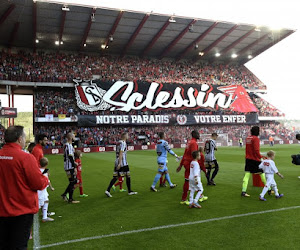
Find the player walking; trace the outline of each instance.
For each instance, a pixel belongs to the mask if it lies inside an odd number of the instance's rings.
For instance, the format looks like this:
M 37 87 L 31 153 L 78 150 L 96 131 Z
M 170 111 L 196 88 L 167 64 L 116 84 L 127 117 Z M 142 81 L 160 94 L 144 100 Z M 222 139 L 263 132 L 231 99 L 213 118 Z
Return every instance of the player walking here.
M 205 166 L 207 170 L 206 175 L 207 181 L 207 185 L 216 185 L 214 181 L 214 179 L 216 176 L 219 170 L 219 166 L 217 161 L 215 157 L 215 151 L 217 151 L 216 140 L 218 136 L 218 134 L 216 133 L 212 133 L 211 138 L 205 142 Z M 213 172 L 211 177 L 210 177 L 212 169 L 214 169 L 214 172 Z
M 200 167 L 198 161 L 200 160 L 201 156 L 199 151 L 193 151 L 192 154 L 193 160 L 190 165 L 189 185 L 190 193 L 190 198 L 189 207 L 192 208 L 201 208 L 201 205 L 198 204 L 198 202 L 203 192 L 203 186 L 201 182 L 201 178 L 200 173 L 201 172 Z M 194 198 L 194 196 L 196 192 L 196 196 Z
M 183 165 L 185 169 L 184 178 L 185 176 L 185 182 L 184 182 L 182 198 L 180 202 L 180 204 L 184 204 L 189 205 L 189 201 L 187 201 L 187 197 L 189 189 L 189 185 L 190 167 L 190 163 L 193 161 L 192 152 L 197 151 L 198 151 L 198 146 L 197 141 L 200 137 L 199 132 L 195 130 L 193 130 L 191 134 L 192 138 L 188 143 L 185 150 L 183 157 L 178 168 L 177 167 L 177 172 L 181 171 Z M 201 168 L 205 173 L 206 171 L 205 167 L 200 165 Z M 208 199 L 207 198 L 206 196 L 204 200 Z
M 266 199 L 264 197 L 267 192 L 268 192 L 270 187 L 274 190 L 275 194 L 275 196 L 277 199 L 283 197 L 283 194 L 279 194 L 278 190 L 277 185 L 274 178 L 274 174 L 276 174 L 281 178 L 283 179 L 285 177 L 279 173 L 274 161 L 275 157 L 275 152 L 271 150 L 267 153 L 268 158 L 267 159 L 262 161 L 262 162 L 259 166 L 260 169 L 262 169 L 266 176 L 266 184 L 261 193 L 259 199 L 262 201 L 266 201 Z
M 158 132 L 159 139 L 156 146 L 157 158 L 158 168 L 158 172 L 155 177 L 152 186 L 150 187 L 150 191 L 157 192 L 157 189 L 155 188 L 156 184 L 163 174 L 165 174 L 165 178 L 168 182 L 170 186 L 170 188 L 174 188 L 178 185 L 172 183 L 170 177 L 167 166 L 167 162 L 168 162 L 167 158 L 167 154 L 169 153 L 174 156 L 179 160 L 181 158 L 175 154 L 170 148 L 167 141 L 164 140 L 165 136 L 164 132 L 160 132 L 159 134 Z
M 245 175 L 243 179 L 242 191 L 241 196 L 245 197 L 249 197 L 250 195 L 246 193 L 247 189 L 248 183 L 251 173 L 260 174 L 261 179 L 264 184 L 266 185 L 266 180 L 265 175 L 262 170 L 263 169 L 259 169 L 259 166 L 261 162 L 261 158 L 265 158 L 260 153 L 260 141 L 258 137 L 259 135 L 259 127 L 254 125 L 251 129 L 251 135 L 246 138 L 246 150 L 245 171 Z
M 129 168 L 127 160 L 127 145 L 126 141 L 128 138 L 128 133 L 124 132 L 126 133 L 122 133 L 121 138 L 121 139 L 117 145 L 116 150 L 116 155 L 115 166 L 114 170 L 113 177 L 105 193 L 108 197 L 112 197 L 111 193 L 110 195 L 110 190 L 119 177 L 125 175 L 126 179 L 126 183 L 128 190 L 128 195 L 134 195 L 138 193 L 131 190 L 131 181 Z
M 74 139 L 74 134 L 72 133 L 68 133 L 66 137 L 67 138 L 67 142 L 64 146 L 64 169 L 68 178 L 69 182 L 69 183 L 64 193 L 61 195 L 64 200 L 69 202 L 70 203 L 78 203 L 81 201 L 77 201 L 73 200 L 73 196 L 74 186 L 77 182 L 76 175 L 75 171 L 76 165 L 74 157 L 74 149 L 72 145 L 72 143 Z M 69 195 L 68 199 L 67 195 Z

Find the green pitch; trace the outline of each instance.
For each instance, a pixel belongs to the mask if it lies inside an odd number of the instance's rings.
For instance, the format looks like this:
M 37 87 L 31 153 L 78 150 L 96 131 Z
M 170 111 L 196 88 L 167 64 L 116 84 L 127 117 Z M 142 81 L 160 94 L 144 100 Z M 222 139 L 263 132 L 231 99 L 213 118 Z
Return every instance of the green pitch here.
M 54 222 L 40 223 L 40 238 L 41 246 L 49 244 L 88 237 L 98 236 L 168 225 L 204 220 L 204 223 L 114 236 L 55 246 L 48 249 L 191 249 L 195 248 L 210 249 L 297 249 L 300 245 L 299 233 L 300 229 L 300 208 L 274 212 L 250 215 L 235 218 L 231 217 L 220 220 L 205 221 L 211 219 L 296 206 L 300 206 L 300 181 L 297 177 L 300 173 L 300 167 L 292 165 L 290 155 L 300 151 L 298 145 L 279 145 L 272 148 L 276 153 L 276 165 L 285 178 L 275 177 L 280 193 L 284 193 L 284 198 L 277 200 L 272 196 L 266 195 L 267 202 L 262 202 L 257 199 L 262 188 L 252 187 L 252 180 L 249 180 L 248 193 L 252 196 L 248 198 L 240 197 L 242 180 L 244 173 L 244 148 L 231 147 L 219 148 L 216 154 L 220 167 L 219 173 L 215 180 L 217 186 L 206 186 L 206 180 L 202 174 L 202 180 L 204 188 L 204 194 L 210 198 L 205 202 L 201 203 L 203 209 L 190 209 L 186 206 L 179 204 L 184 180 L 183 171 L 177 174 L 175 170 L 178 164 L 174 157 L 170 156 L 168 165 L 172 181 L 178 185 L 176 189 L 164 188 L 158 188 L 160 192 L 154 193 L 149 190 L 157 170 L 155 151 L 142 151 L 128 152 L 128 159 L 130 166 L 133 190 L 139 193 L 135 196 L 129 196 L 125 193 L 111 191 L 113 198 L 107 198 L 104 193 L 111 179 L 115 157 L 114 152 L 84 154 L 82 159 L 84 192 L 90 196 L 86 198 L 79 198 L 79 190 L 75 189 L 74 198 L 80 200 L 81 204 L 67 204 L 60 197 L 67 185 L 67 179 L 63 169 L 63 159 L 61 155 L 48 156 L 50 163 L 50 178 L 55 189 L 54 193 L 48 190 L 50 197 L 49 211 L 55 211 Z M 178 155 L 183 155 L 183 149 L 174 149 Z M 270 147 L 262 147 L 261 151 L 266 152 Z M 34 243 L 30 242 L 30 248 Z M 127 188 L 124 181 L 124 188 Z

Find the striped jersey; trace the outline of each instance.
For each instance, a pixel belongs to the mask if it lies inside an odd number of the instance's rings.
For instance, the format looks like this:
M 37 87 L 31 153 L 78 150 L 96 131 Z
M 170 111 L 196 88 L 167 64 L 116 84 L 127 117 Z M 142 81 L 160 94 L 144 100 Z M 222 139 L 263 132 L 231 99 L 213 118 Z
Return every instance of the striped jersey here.
M 216 160 L 215 155 L 216 144 L 215 140 L 211 139 L 210 139 L 205 142 L 205 161 L 212 161 Z
M 166 163 L 167 161 L 167 157 L 168 151 L 171 155 L 175 155 L 175 154 L 171 149 L 167 141 L 160 139 L 157 143 L 156 147 L 157 155 L 157 161 L 160 163 Z
M 127 157 L 127 145 L 126 141 L 120 140 L 117 145 L 116 148 L 116 158 L 115 165 L 118 166 L 119 162 L 119 158 L 121 150 L 123 153 L 122 161 L 121 163 L 121 167 L 128 166 Z
M 72 169 L 74 169 L 74 167 L 71 161 L 70 162 L 70 157 L 74 158 L 73 159 L 73 162 L 75 162 L 74 155 L 74 149 L 72 145 L 73 144 L 67 143 L 64 146 L 64 170 L 66 171 Z

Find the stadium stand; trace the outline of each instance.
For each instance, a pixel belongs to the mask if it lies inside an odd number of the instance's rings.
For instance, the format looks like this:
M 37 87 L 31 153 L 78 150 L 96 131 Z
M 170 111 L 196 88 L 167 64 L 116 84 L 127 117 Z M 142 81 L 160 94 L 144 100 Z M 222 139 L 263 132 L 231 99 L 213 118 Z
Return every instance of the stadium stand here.
M 21 51 L 16 54 L 8 53 L 2 51 L 0 55 L 0 80 L 26 81 L 35 82 L 72 82 L 74 78 L 90 79 L 94 76 L 98 76 L 102 80 L 106 81 L 127 80 L 139 80 L 154 81 L 166 83 L 199 84 L 206 83 L 218 85 L 230 85 L 232 84 L 241 85 L 249 89 L 266 89 L 265 85 L 243 66 L 216 64 L 212 65 L 207 62 L 205 63 L 193 64 L 189 61 L 183 61 L 177 62 L 173 60 L 143 59 L 136 57 L 128 57 L 122 58 L 111 56 L 101 56 L 77 54 L 51 53 L 41 53 L 36 54 L 26 53 Z

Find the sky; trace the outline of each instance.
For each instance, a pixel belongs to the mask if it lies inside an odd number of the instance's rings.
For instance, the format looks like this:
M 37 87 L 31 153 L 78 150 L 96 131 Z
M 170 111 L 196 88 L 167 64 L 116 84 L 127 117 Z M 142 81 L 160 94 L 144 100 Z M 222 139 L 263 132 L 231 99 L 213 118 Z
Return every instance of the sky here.
M 72 0 L 54 1 L 44 0 L 49 2 L 72 3 L 82 4 L 94 7 L 105 7 L 128 10 L 159 13 L 164 14 L 216 20 L 259 25 L 265 25 L 275 29 L 286 28 L 298 30 L 293 34 L 257 57 L 248 62 L 246 65 L 255 75 L 267 85 L 268 93 L 262 97 L 284 112 L 288 118 L 300 118 L 300 110 L 298 98 L 300 94 L 300 81 L 297 73 L 300 63 L 300 22 L 299 20 L 300 0 L 225 0 L 184 0 L 186 1 L 178 0 L 167 1 L 157 0 L 146 1 L 136 0 L 83 0 Z M 19 111 L 32 111 L 32 100 L 28 99 L 24 100 L 23 97 L 16 97 L 16 106 Z M 5 106 L 5 98 L 1 97 L 2 101 L 2 106 Z

